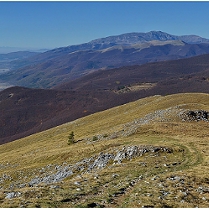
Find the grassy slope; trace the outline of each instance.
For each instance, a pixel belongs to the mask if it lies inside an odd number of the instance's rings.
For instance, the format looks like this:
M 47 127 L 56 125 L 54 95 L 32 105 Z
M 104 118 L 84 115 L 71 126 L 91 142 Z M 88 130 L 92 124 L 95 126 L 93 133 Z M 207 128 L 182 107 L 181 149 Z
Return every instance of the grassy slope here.
M 168 115 L 169 121 L 166 120 L 159 122 L 157 118 L 146 124 L 139 126 L 135 134 L 125 137 L 119 136 L 114 139 L 105 140 L 105 139 L 92 142 L 86 139 L 100 134 L 108 136 L 119 131 L 124 129 L 124 124 L 134 121 L 158 110 L 162 110 L 179 105 L 184 109 L 203 109 L 209 112 L 209 94 L 179 94 L 162 97 L 160 96 L 149 97 L 85 117 L 28 137 L 9 143 L 0 146 L 0 177 L 6 174 L 14 180 L 5 179 L 3 185 L 0 181 L 0 202 L 2 207 L 73 207 L 77 206 L 82 207 L 94 202 L 107 207 L 135 207 L 150 206 L 163 207 L 167 206 L 172 207 L 209 207 L 209 192 L 199 192 L 198 187 L 209 188 L 208 170 L 209 150 L 209 146 L 208 142 L 209 138 L 209 127 L 207 122 L 183 122 L 176 117 Z M 111 164 L 104 169 L 97 170 L 89 174 L 83 174 L 83 178 L 79 179 L 77 173 L 56 184 L 60 187 L 57 189 L 51 189 L 49 184 L 31 188 L 27 186 L 22 188 L 11 187 L 12 181 L 21 183 L 26 182 L 40 174 L 40 169 L 45 167 L 50 164 L 52 165 L 73 164 L 80 161 L 85 158 L 89 158 L 102 152 L 107 153 L 129 145 L 152 145 L 167 146 L 173 148 L 174 152 L 170 154 L 163 153 L 154 158 L 150 153 L 132 160 L 123 162 L 122 165 L 113 165 Z M 71 145 L 67 145 L 67 139 L 70 131 L 74 131 L 77 143 Z M 21 192 L 21 196 L 13 199 L 5 199 L 6 193 L 16 191 Z M 181 176 L 181 181 L 177 182 L 168 179 L 172 176 Z M 75 181 L 79 181 L 82 186 L 80 190 L 76 190 Z M 165 164 L 175 164 L 175 162 L 181 162 L 174 166 L 165 166 Z M 140 166 L 141 162 L 145 162 L 147 166 Z M 168 195 L 162 195 L 163 192 L 168 192 Z M 120 175 L 115 178 L 113 174 Z M 143 179 L 138 178 L 142 175 Z M 158 168 L 154 167 L 158 164 Z

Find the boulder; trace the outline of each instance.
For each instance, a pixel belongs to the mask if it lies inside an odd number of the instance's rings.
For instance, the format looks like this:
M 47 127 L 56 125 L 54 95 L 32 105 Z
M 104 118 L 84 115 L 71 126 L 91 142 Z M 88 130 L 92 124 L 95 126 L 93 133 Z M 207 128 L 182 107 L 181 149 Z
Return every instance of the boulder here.
M 208 123 L 209 116 L 209 112 L 208 112 L 204 110 L 190 110 L 186 112 L 182 115 L 182 119 L 186 121 L 207 121 Z

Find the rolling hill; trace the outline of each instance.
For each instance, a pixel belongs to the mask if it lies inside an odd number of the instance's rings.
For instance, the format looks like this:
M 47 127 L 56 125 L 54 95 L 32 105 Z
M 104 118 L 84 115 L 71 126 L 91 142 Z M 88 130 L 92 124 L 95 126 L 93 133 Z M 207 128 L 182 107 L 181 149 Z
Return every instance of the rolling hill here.
M 55 89 L 66 90 L 83 90 L 88 89 L 108 90 L 117 90 L 119 87 L 131 85 L 133 84 L 151 82 L 151 83 L 164 82 L 170 79 L 176 79 L 180 82 L 183 78 L 187 79 L 189 74 L 192 79 L 197 73 L 197 77 L 207 85 L 208 78 L 209 62 L 209 54 L 205 54 L 207 55 L 203 55 L 190 58 L 170 61 L 157 62 L 141 65 L 130 66 L 126 66 L 118 68 L 106 70 L 100 70 L 72 81 L 64 83 L 55 87 Z M 195 85 L 194 89 L 197 87 Z M 169 88 L 168 91 L 169 94 Z
M 155 62 L 165 60 L 172 60 L 190 57 L 209 53 L 209 40 L 194 35 L 184 36 L 175 36 L 159 31 L 152 31 L 147 33 L 130 33 L 117 36 L 112 36 L 100 39 L 97 39 L 87 43 L 54 49 L 20 61 L 16 61 L 13 63 L 18 69 L 9 72 L 1 76 L 1 80 L 16 85 L 34 88 L 50 88 L 62 83 L 72 80 L 100 69 L 110 69 L 123 66 L 148 63 L 151 62 Z
M 111 94 L 103 92 L 67 91 L 44 90 L 40 89 L 32 89 L 20 87 L 12 87 L 0 92 L 0 107 L 1 105 L 0 112 L 1 115 L 0 122 L 1 129 L 0 134 L 0 144 L 25 136 L 38 132 L 75 119 L 97 111 L 105 109 L 112 106 L 110 103 L 102 103 L 105 101 L 112 100 L 111 95 L 113 98 L 113 93 Z
M 185 59 L 146 64 L 141 66 L 131 66 L 108 70 L 104 70 L 98 71 L 68 83 L 58 86 L 53 89 L 32 89 L 20 87 L 12 87 L 0 92 L 0 112 L 1 116 L 0 123 L 1 127 L 0 136 L 0 143 L 2 144 L 37 132 L 42 131 L 87 115 L 142 98 L 149 96 L 160 95 L 167 95 L 177 93 L 196 92 L 209 93 L 209 55 L 202 55 L 196 57 Z
M 0 170 L 1 182 L 0 197 L 1 207 L 130 207 L 134 208 L 147 207 L 173 207 L 188 208 L 198 207 L 205 208 L 209 207 L 209 197 L 208 164 L 209 148 L 207 143 L 209 138 L 208 130 L 209 102 L 209 94 L 197 93 L 184 93 L 166 96 L 153 96 L 142 99 L 87 116 L 51 129 L 0 146 Z M 67 145 L 69 134 L 73 131 L 75 135 L 74 144 Z M 197 116 L 204 110 L 206 114 Z

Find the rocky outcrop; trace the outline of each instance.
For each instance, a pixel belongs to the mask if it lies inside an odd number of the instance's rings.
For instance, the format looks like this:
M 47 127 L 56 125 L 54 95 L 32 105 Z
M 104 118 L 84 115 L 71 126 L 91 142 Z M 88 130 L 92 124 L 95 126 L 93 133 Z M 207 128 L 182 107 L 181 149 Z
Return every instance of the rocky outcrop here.
M 98 157 L 93 163 L 94 164 L 89 165 L 88 170 L 89 171 L 93 170 L 94 168 L 101 169 L 105 167 L 111 158 L 112 160 L 114 156 L 113 154 L 105 153 L 107 154 L 101 153 Z
M 174 151 L 171 149 L 166 147 L 162 147 L 146 146 L 127 146 L 129 147 L 124 147 L 122 150 L 118 151 L 114 159 L 114 162 L 121 163 L 124 159 L 128 159 L 129 160 L 138 156 L 142 156 L 144 154 L 148 152 L 164 152 L 171 153 Z
M 6 194 L 5 198 L 7 199 L 11 199 L 17 197 L 18 197 L 22 194 L 19 192 L 10 192 Z
M 73 174 L 72 170 L 68 168 L 70 167 L 68 166 L 65 167 L 60 169 L 54 174 L 50 175 L 46 175 L 43 177 L 38 177 L 31 180 L 28 184 L 29 186 L 33 186 L 41 183 L 47 183 L 45 184 L 55 183 L 60 181 Z
M 46 184 L 50 184 L 59 182 L 72 175 L 80 173 L 81 174 L 86 173 L 90 173 L 94 171 L 104 169 L 108 164 L 111 165 L 119 164 L 123 162 L 125 160 L 130 160 L 134 158 L 139 157 L 145 154 L 145 153 L 152 152 L 152 153 L 161 152 L 171 153 L 174 151 L 170 148 L 161 146 L 141 145 L 137 146 L 138 145 L 135 145 L 131 146 L 124 146 L 122 149 L 113 151 L 112 153 L 104 153 L 102 152 L 98 154 L 100 155 L 92 156 L 91 158 L 80 161 L 72 165 L 63 165 L 55 166 L 54 168 L 51 166 L 47 166 L 46 168 L 42 168 L 40 171 L 44 173 L 32 179 L 31 180 L 28 184 L 28 186 L 32 187 L 38 185 L 42 183 Z
M 209 112 L 208 112 L 204 110 L 187 110 L 189 111 L 185 112 L 184 113 L 182 116 L 182 120 L 185 121 L 207 121 L 208 123 L 209 117 Z

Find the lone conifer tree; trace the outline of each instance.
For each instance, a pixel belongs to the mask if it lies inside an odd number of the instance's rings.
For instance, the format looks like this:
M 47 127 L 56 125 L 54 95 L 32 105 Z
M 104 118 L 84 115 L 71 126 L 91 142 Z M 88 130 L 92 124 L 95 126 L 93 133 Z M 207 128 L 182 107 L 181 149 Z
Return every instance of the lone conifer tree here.
M 75 143 L 74 138 L 74 132 L 73 131 L 69 134 L 68 139 L 68 145 Z

